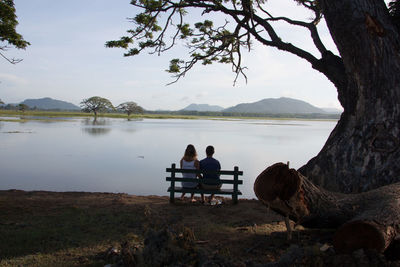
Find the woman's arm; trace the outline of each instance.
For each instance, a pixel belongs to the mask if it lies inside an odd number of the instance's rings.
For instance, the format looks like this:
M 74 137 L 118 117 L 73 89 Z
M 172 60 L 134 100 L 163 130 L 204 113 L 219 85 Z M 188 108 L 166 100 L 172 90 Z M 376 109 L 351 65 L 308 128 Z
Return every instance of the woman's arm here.
M 197 170 L 200 170 L 200 162 L 197 160 L 195 160 L 194 165 Z M 197 177 L 201 179 L 202 177 L 202 175 L 201 174 L 197 174 Z

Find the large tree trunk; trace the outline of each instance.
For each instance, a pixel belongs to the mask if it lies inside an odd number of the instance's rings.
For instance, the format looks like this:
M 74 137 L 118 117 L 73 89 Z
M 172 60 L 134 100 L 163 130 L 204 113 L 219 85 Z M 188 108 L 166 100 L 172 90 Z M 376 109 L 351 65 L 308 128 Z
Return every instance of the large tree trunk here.
M 307 227 L 328 228 L 339 228 L 334 237 L 334 246 L 337 252 L 350 252 L 361 248 L 372 249 L 382 252 L 387 249 L 400 231 L 400 183 L 397 183 L 359 194 L 344 194 L 327 191 L 316 186 L 294 169 L 289 169 L 287 165 L 282 163 L 278 163 L 269 167 L 258 176 L 254 185 L 254 190 L 257 197 L 265 204 L 275 211 Z
M 304 175 L 317 184 L 327 189 L 342 192 L 363 192 L 385 185 L 400 181 L 400 139 L 400 41 L 399 34 L 391 23 L 386 6 L 383 0 L 320 0 L 328 27 L 341 55 L 347 76 L 347 82 L 342 86 L 337 86 L 339 100 L 344 108 L 344 112 L 320 153 L 299 170 Z

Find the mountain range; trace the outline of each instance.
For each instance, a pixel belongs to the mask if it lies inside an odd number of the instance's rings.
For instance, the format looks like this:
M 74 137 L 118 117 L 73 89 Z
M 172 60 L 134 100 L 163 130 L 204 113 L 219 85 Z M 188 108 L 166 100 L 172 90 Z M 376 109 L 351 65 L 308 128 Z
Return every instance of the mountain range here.
M 231 107 L 225 109 L 219 106 L 212 106 L 205 104 L 191 104 L 180 111 L 197 111 L 201 112 L 208 111 L 219 111 L 233 113 L 277 114 L 324 114 L 328 113 L 332 114 L 339 114 L 342 112 L 338 109 L 331 109 L 333 108 L 325 109 L 316 107 L 304 101 L 285 97 L 279 98 L 269 98 L 261 100 L 256 102 L 250 103 L 242 103 L 235 106 Z
M 20 103 L 26 105 L 32 108 L 36 107 L 37 109 L 46 110 L 80 110 L 81 108 L 71 103 L 65 101 L 57 100 L 48 97 L 37 99 L 27 99 Z
M 263 114 L 340 114 L 342 111 L 338 109 L 327 108 L 325 109 L 316 107 L 304 101 L 285 97 L 279 98 L 268 98 L 252 103 L 243 103 L 227 108 L 215 105 L 201 104 L 191 104 L 178 111 L 191 112 L 189 111 L 202 112 L 216 112 L 239 113 L 246 114 L 244 113 Z M 80 110 L 80 107 L 68 102 L 45 97 L 46 98 L 34 99 L 27 99 L 20 103 L 24 104 L 32 108 L 36 107 L 37 109 L 48 110 Z
M 189 105 L 180 111 L 196 111 L 203 112 L 208 111 L 215 112 L 219 112 L 223 110 L 224 110 L 224 108 L 220 106 L 215 105 L 201 104 L 191 104 Z

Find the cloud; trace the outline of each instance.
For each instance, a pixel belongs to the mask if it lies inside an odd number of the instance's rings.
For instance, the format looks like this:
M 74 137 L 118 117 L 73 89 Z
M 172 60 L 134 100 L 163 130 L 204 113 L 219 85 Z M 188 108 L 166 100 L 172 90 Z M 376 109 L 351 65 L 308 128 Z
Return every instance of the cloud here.
M 166 98 L 170 96 L 170 94 L 165 92 L 158 92 L 153 94 L 150 96 L 154 99 Z
M 179 100 L 182 101 L 188 101 L 190 98 L 187 96 L 183 97 Z
M 202 98 L 208 96 L 208 92 L 206 91 L 201 91 L 203 92 L 198 92 L 200 93 L 196 94 L 196 98 Z
M 129 80 L 124 82 L 123 81 L 123 86 L 126 87 L 137 87 L 143 84 L 143 82 L 141 81 L 133 80 Z
M 143 76 L 142 79 L 134 80 L 128 80 L 123 82 L 122 85 L 123 86 L 129 88 L 133 88 L 131 87 L 137 88 L 152 87 L 150 86 L 157 87 L 157 86 L 159 87 L 163 85 L 159 80 L 153 79 L 146 79 L 146 76 Z
M 282 95 L 283 97 L 296 98 L 297 96 L 297 94 L 296 93 L 292 91 L 284 90 L 283 92 L 282 90 Z
M 27 85 L 28 83 L 28 81 L 27 80 L 23 78 L 12 74 L 0 73 L 0 80 L 2 83 L 7 82 L 12 84 L 13 85 Z

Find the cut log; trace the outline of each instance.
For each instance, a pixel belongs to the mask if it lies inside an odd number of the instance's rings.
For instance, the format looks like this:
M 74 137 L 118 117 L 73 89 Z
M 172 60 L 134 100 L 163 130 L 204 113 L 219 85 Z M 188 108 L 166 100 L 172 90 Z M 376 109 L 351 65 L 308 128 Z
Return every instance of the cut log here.
M 265 170 L 258 176 L 254 184 L 254 191 L 258 199 L 273 210 L 286 217 L 287 216 L 298 224 L 311 228 L 339 228 L 333 237 L 335 250 L 339 252 L 351 252 L 360 248 L 376 250 L 381 253 L 389 246 L 399 232 L 400 222 L 400 182 L 360 194 L 342 194 L 325 190 L 315 185 L 294 169 L 289 169 L 288 165 L 283 163 L 276 163 Z

